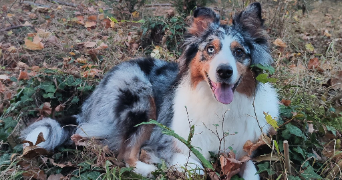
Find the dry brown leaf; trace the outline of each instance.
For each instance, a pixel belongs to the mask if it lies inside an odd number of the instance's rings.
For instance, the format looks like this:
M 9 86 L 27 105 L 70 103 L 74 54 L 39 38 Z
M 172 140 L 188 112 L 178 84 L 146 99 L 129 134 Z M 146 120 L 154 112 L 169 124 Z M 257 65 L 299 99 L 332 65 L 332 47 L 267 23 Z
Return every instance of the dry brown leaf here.
M 79 57 L 81 58 L 78 58 L 75 60 L 79 63 L 86 64 L 87 63 L 87 59 L 83 57 Z
M 64 178 L 65 177 L 61 174 L 53 174 L 55 175 L 50 175 L 47 180 L 60 180 Z
M 44 172 L 44 171 L 36 167 L 37 168 L 32 168 L 26 171 L 23 172 L 25 173 L 21 174 L 28 179 L 32 179 L 33 178 L 39 180 L 45 180 L 47 179 L 47 175 Z
M 84 25 L 84 17 L 80 15 L 75 17 L 77 18 L 77 23 L 83 25 Z
M 65 107 L 65 105 L 63 104 L 61 104 L 59 105 L 55 108 L 56 113 L 57 112 L 58 112 L 62 111 Z
M 325 36 L 329 38 L 331 37 L 331 35 L 327 29 L 325 29 L 323 33 L 324 35 Z
M 24 71 L 20 70 L 20 74 L 19 75 L 18 80 L 25 80 L 29 79 L 29 77 L 26 71 Z
M 102 50 L 108 48 L 108 45 L 104 43 L 101 43 L 99 47 L 95 48 L 98 50 Z
M 33 66 L 32 65 L 31 70 L 37 72 L 40 70 L 40 67 L 38 66 Z
M 89 17 L 88 15 L 88 20 L 91 21 L 96 21 L 97 20 L 97 16 L 95 15 L 90 15 Z
M 87 28 L 91 28 L 96 26 L 96 22 L 90 21 L 86 21 L 85 24 L 86 29 Z
M 290 106 L 291 102 L 291 100 L 287 100 L 283 99 L 282 98 L 281 103 L 286 106 Z
M 308 69 L 315 69 L 319 71 L 319 72 L 323 72 L 324 70 L 320 67 L 320 63 L 318 58 L 316 57 L 312 59 L 310 59 L 310 61 L 308 63 Z
M 38 35 L 37 35 L 35 36 L 34 37 L 33 41 L 32 41 L 27 38 L 25 38 L 25 47 L 30 50 L 42 50 L 44 48 L 44 44 L 41 41 L 41 37 L 40 39 Z
M 285 43 L 279 38 L 278 38 L 272 43 L 275 45 L 282 48 L 286 48 L 287 47 L 286 43 Z
M 50 116 L 48 115 L 50 115 L 52 111 L 51 104 L 49 102 L 45 102 L 42 107 L 43 108 L 39 109 L 40 115 Z
M 30 19 L 37 19 L 37 15 L 34 13 L 30 13 L 29 16 Z
M 262 145 L 265 145 L 266 144 L 264 140 L 263 141 L 263 136 L 261 135 L 256 143 L 252 143 L 250 140 L 246 141 L 246 142 L 243 147 L 243 150 L 248 153 L 248 156 L 251 156 L 252 152 L 254 151 Z
M 331 82 L 329 83 L 333 89 L 337 90 L 338 89 L 342 90 L 342 71 L 338 71 L 336 76 L 335 77 L 330 79 L 329 81 Z
M 71 136 L 71 140 L 76 144 L 74 145 L 81 146 L 86 146 L 87 144 L 86 140 L 88 139 L 81 136 L 78 134 L 74 134 Z
M 6 89 L 5 84 L 4 86 L 0 80 L 0 93 L 2 93 L 6 91 Z
M 104 18 L 101 22 L 102 25 L 107 29 L 111 27 L 111 22 L 107 17 L 105 20 Z
M 37 32 L 38 36 L 42 38 L 46 38 L 50 37 L 52 33 L 43 29 L 38 29 Z
M 233 153 L 232 151 L 228 153 L 228 157 L 226 154 L 221 154 L 220 158 L 221 170 L 224 175 L 226 175 L 226 179 L 230 180 L 232 176 L 233 176 L 239 173 L 240 171 L 240 169 L 243 164 L 244 163 L 251 159 L 247 156 L 242 157 L 241 160 L 237 160 L 235 157 L 234 151 Z
M 17 64 L 17 68 L 18 67 L 23 70 L 25 70 L 29 69 L 29 66 L 25 63 L 19 61 Z
M 103 20 L 105 18 L 104 15 L 105 14 L 99 14 L 98 17 L 99 20 Z
M 45 149 L 38 146 L 34 146 L 36 145 L 32 146 L 28 146 L 24 147 L 22 156 L 20 156 L 26 158 L 31 159 L 40 155 L 46 155 L 50 153 Z M 23 142 L 26 143 L 28 142 Z
M 84 45 L 84 47 L 91 48 L 95 46 L 96 44 L 96 42 L 86 42 L 82 45 Z

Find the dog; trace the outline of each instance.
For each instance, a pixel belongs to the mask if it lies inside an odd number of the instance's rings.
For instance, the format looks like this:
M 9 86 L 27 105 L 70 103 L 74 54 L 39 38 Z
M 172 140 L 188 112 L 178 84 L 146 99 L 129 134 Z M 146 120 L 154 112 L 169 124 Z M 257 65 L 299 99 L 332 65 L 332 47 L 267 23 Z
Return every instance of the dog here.
M 271 65 L 273 61 L 269 51 L 268 36 L 263 27 L 264 20 L 261 15 L 261 5 L 257 3 L 252 3 L 234 17 L 233 22 L 230 26 L 220 24 L 220 16 L 208 8 L 197 8 L 194 12 L 194 18 L 185 36 L 183 52 L 177 63 L 150 58 L 142 58 L 124 62 L 111 69 L 105 76 L 95 90 L 84 103 L 80 114 L 60 120 L 45 118 L 32 124 L 23 131 L 21 137 L 34 143 L 41 131 L 46 141 L 37 145 L 48 150 L 53 150 L 58 146 L 71 142 L 70 137 L 74 134 L 87 137 L 99 139 L 118 155 L 118 159 L 124 160 L 127 166 L 135 167 L 134 171 L 144 176 L 149 176 L 157 168 L 152 164 L 159 163 L 164 160 L 168 166 L 184 171 L 184 167 L 188 169 L 203 169 L 199 160 L 190 152 L 189 148 L 172 136 L 163 134 L 161 128 L 151 125 L 135 126 L 153 119 L 166 126 L 185 139 L 189 136 L 191 126 L 194 126 L 194 133 L 191 142 L 193 146 L 198 148 L 205 158 L 210 159 L 210 152 L 219 152 L 234 150 L 238 159 L 247 154 L 242 148 L 248 139 L 255 143 L 262 133 L 268 133 L 270 128 L 265 119 L 263 112 L 267 112 L 273 117 L 278 118 L 278 102 L 276 90 L 269 84 L 256 81 L 257 71 L 251 67 L 258 64 Z M 259 179 L 256 168 L 252 161 L 247 161 L 241 169 L 240 176 L 247 180 Z M 140 150 L 146 151 L 145 159 L 139 159 Z M 78 126 L 67 126 L 71 124 Z M 218 140 L 223 137 L 223 141 Z

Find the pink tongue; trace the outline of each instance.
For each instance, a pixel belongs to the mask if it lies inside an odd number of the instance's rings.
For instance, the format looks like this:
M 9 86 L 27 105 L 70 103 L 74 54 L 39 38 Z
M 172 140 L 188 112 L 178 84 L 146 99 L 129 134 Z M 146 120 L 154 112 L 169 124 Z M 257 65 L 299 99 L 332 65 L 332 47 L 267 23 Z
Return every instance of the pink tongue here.
M 218 101 L 224 104 L 230 104 L 233 100 L 233 89 L 232 91 L 233 85 L 224 84 L 220 83 L 217 83 L 216 89 L 214 91 L 215 96 Z

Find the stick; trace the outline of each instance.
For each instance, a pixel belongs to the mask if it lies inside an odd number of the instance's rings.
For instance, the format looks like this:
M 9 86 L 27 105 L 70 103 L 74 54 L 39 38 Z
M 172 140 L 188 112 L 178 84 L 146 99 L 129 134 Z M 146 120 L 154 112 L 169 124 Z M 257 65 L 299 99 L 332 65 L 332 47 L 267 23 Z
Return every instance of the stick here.
M 58 4 L 63 5 L 69 6 L 76 7 L 76 5 L 72 3 L 62 2 L 58 0 L 46 0 L 49 2 Z
M 287 170 L 290 175 L 291 173 L 290 161 L 289 154 L 289 145 L 287 140 L 285 140 L 284 142 L 283 140 L 284 153 L 285 161 L 285 165 Z
M 23 27 L 31 27 L 32 29 L 32 26 L 27 26 L 19 25 L 17 26 L 13 26 L 0 30 L 0 32 L 4 31 L 8 31 L 12 29 L 15 29 Z
M 39 4 L 29 1 L 22 1 L 21 3 L 35 6 L 40 7 L 49 8 L 52 6 L 48 5 Z

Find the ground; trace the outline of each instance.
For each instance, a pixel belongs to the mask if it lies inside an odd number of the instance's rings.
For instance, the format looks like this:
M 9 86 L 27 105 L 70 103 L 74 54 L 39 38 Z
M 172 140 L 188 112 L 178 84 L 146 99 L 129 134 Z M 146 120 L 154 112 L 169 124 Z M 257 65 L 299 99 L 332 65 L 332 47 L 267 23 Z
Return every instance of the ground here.
M 175 62 L 180 55 L 182 36 L 190 19 L 191 10 L 184 9 L 184 1 L 179 0 L 170 5 L 168 1 L 154 0 L 146 0 L 140 5 L 130 6 L 133 0 L 114 1 L 80 0 L 63 1 L 41 0 L 32 1 L 10 0 L 1 0 L 0 5 L 0 142 L 0 179 L 97 179 L 114 179 L 118 178 L 131 179 L 142 178 L 132 173 L 131 168 L 125 168 L 108 149 L 93 141 L 80 143 L 77 149 L 70 147 L 60 148 L 52 154 L 32 144 L 28 149 L 19 148 L 21 143 L 17 136 L 21 129 L 33 122 L 48 116 L 55 118 L 78 113 L 80 105 L 110 68 L 123 61 L 147 55 Z M 249 149 L 261 148 L 260 144 L 266 144 L 262 150 L 265 154 L 254 158 L 263 179 L 323 179 L 342 178 L 339 170 L 342 166 L 341 156 L 342 102 L 342 2 L 335 0 L 283 0 L 261 0 L 266 29 L 270 35 L 270 42 L 272 54 L 275 61 L 273 70 L 264 70 L 265 77 L 260 77 L 259 81 L 271 81 L 278 90 L 281 107 L 281 118 L 276 126 L 279 126 L 275 135 L 263 138 L 256 144 L 250 144 Z M 243 9 L 250 1 L 204 1 L 200 2 L 205 4 L 220 13 L 222 22 L 230 24 L 235 12 Z M 212 164 L 219 176 L 211 170 L 206 171 L 211 179 L 227 178 L 234 168 L 239 167 L 232 162 L 233 155 L 222 154 L 215 157 Z M 155 174 L 157 178 L 186 179 L 184 174 L 166 169 L 162 163 Z M 289 161 L 284 145 L 284 140 L 289 142 Z M 205 177 L 194 175 L 194 179 L 205 179 Z M 239 179 L 237 175 L 231 179 Z M 175 10 L 181 9 L 182 13 Z

